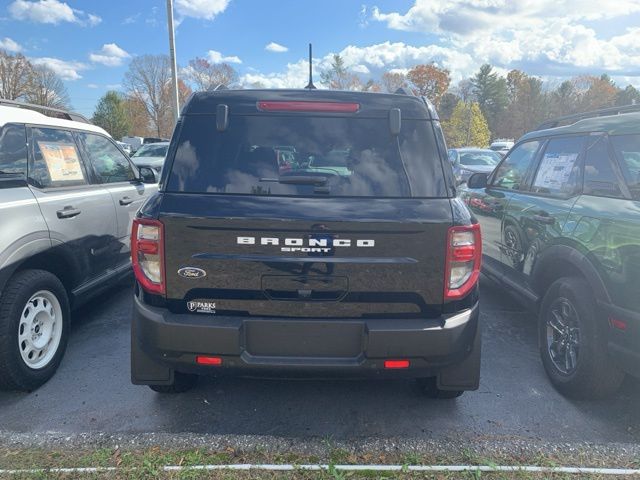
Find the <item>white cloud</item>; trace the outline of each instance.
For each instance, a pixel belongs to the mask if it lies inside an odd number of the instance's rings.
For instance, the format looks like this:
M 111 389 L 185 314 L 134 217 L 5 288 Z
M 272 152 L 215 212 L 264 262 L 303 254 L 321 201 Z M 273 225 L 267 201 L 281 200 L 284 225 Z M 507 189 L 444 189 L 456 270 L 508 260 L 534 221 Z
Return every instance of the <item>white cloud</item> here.
M 213 20 L 214 18 L 225 10 L 230 2 L 230 0 L 175 0 L 175 8 L 179 17 L 190 17 L 208 20 Z
M 360 64 L 352 67 L 351 66 L 351 71 L 362 74 L 370 74 L 370 69 L 365 65 Z
M 281 53 L 289 51 L 288 47 L 279 44 L 275 42 L 271 42 L 265 46 L 265 50 L 276 53 Z
M 56 25 L 63 22 L 75 23 L 83 25 L 95 26 L 103 20 L 99 16 L 76 9 L 71 8 L 67 3 L 56 0 L 38 0 L 34 1 L 22 0 L 15 0 L 9 5 L 8 10 L 12 18 L 19 20 L 26 20 L 38 23 L 52 24 Z
M 241 59 L 237 56 L 223 56 L 220 52 L 213 50 L 209 50 L 207 56 L 208 60 L 213 63 L 231 63 L 240 64 L 242 63 Z
M 77 80 L 83 78 L 78 72 L 88 69 L 89 65 L 81 62 L 71 61 L 65 61 L 60 59 L 48 57 L 41 57 L 39 58 L 31 58 L 30 61 L 36 65 L 43 65 L 49 68 L 57 74 L 62 80 Z
M 107 66 L 121 66 L 125 60 L 131 57 L 131 55 L 114 43 L 104 44 L 98 53 L 91 53 L 89 57 L 92 62 L 101 64 Z
M 22 51 L 23 47 L 19 44 L 10 38 L 9 37 L 5 37 L 2 39 L 0 39 L 0 49 L 5 50 L 9 52 L 12 52 L 17 53 Z
M 123 25 L 128 25 L 133 24 L 137 22 L 141 15 L 140 11 L 138 13 L 125 17 L 123 21 L 122 22 Z
M 636 70 L 640 57 L 640 28 L 632 28 L 621 34 L 607 39 L 597 34 L 597 20 L 618 18 L 640 11 L 640 0 L 622 0 L 606 3 L 595 0 L 444 0 L 436 2 L 429 0 L 416 0 L 413 6 L 405 12 L 383 12 L 377 7 L 373 8 L 371 18 L 376 21 L 383 22 L 391 29 L 429 33 L 438 36 L 437 43 L 441 48 L 450 51 L 446 55 L 453 74 L 460 58 L 456 62 L 454 52 L 470 58 L 473 69 L 486 62 L 505 68 L 520 68 L 538 74 L 571 75 L 585 71 L 608 71 L 612 73 Z
M 109 90 L 118 90 L 122 88 L 122 85 L 120 84 L 107 84 L 106 87 Z
M 100 86 L 94 83 L 90 83 L 86 85 L 88 86 L 86 87 L 93 89 L 98 89 L 99 87 Z

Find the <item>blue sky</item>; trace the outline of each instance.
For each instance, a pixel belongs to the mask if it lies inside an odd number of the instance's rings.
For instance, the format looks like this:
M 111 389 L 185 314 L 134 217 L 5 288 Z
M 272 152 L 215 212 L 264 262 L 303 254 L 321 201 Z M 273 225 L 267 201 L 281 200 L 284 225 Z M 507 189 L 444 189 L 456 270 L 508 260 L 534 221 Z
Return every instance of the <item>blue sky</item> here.
M 331 53 L 341 53 L 351 69 L 365 79 L 378 77 L 385 70 L 405 71 L 413 65 L 433 61 L 449 69 L 455 82 L 472 74 L 482 62 L 493 63 L 501 73 L 515 67 L 552 81 L 583 73 L 609 73 L 621 84 L 640 84 L 640 0 L 619 0 L 612 2 L 589 0 L 357 0 L 175 0 L 178 63 L 183 66 L 196 56 L 233 62 L 244 85 L 260 85 L 268 87 L 302 87 L 306 82 L 306 45 L 310 40 L 314 45 L 314 62 L 319 70 L 328 64 Z M 33 61 L 50 66 L 64 79 L 74 108 L 82 113 L 92 114 L 97 99 L 110 88 L 119 89 L 129 60 L 136 55 L 168 53 L 165 0 L 0 0 L 0 48 L 23 53 Z M 273 41 L 283 48 L 265 49 Z

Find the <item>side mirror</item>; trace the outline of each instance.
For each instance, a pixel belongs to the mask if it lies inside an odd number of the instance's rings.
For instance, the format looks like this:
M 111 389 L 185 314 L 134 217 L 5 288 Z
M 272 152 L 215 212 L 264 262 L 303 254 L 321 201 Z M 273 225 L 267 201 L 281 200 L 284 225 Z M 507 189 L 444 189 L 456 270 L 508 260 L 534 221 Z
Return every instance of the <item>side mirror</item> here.
M 389 127 L 391 135 L 396 136 L 400 134 L 401 128 L 401 110 L 397 108 L 394 108 L 389 111 Z
M 467 181 L 467 186 L 471 189 L 475 189 L 486 188 L 488 183 L 488 174 L 484 173 L 476 173 L 471 175 Z
M 158 175 L 155 170 L 149 167 L 143 167 L 139 167 L 140 177 L 141 181 L 146 184 L 153 184 L 158 183 L 159 180 Z

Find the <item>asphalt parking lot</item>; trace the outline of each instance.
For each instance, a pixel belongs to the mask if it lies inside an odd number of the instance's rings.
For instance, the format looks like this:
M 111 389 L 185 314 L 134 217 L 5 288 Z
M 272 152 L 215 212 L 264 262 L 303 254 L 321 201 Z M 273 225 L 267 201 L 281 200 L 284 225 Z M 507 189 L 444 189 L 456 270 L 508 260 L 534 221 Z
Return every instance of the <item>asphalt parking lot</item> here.
M 66 356 L 56 376 L 38 391 L 31 394 L 0 392 L 0 432 L 77 434 L 82 433 L 132 434 L 161 432 L 227 435 L 263 435 L 287 438 L 316 437 L 339 439 L 374 437 L 397 437 L 430 440 L 461 438 L 531 439 L 551 442 L 640 443 L 640 382 L 628 378 L 619 394 L 609 400 L 595 402 L 567 400 L 556 392 L 548 382 L 538 357 L 533 319 L 488 280 L 482 279 L 483 356 L 481 388 L 453 401 L 429 400 L 419 393 L 410 381 L 282 380 L 224 378 L 206 378 L 191 392 L 174 396 L 159 395 L 147 388 L 131 385 L 129 379 L 129 329 L 131 297 L 129 288 L 121 288 L 104 295 L 76 313 L 74 327 Z

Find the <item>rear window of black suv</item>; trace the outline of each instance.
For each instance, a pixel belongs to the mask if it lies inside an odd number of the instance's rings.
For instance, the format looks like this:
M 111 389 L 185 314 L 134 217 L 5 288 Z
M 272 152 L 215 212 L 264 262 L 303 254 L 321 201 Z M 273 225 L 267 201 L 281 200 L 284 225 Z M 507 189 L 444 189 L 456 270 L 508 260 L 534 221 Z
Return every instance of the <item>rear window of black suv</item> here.
M 298 196 L 412 197 L 432 198 L 448 196 L 432 123 L 427 120 L 402 119 L 401 133 L 397 136 L 391 135 L 387 118 L 360 118 L 347 116 L 277 115 L 231 115 L 228 130 L 221 132 L 216 131 L 216 115 L 185 115 L 182 120 L 174 161 L 168 178 L 166 192 Z

